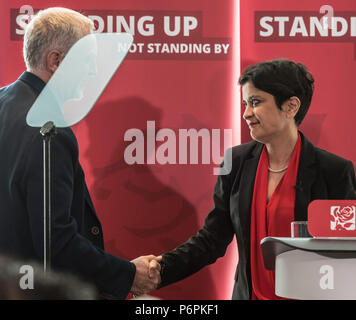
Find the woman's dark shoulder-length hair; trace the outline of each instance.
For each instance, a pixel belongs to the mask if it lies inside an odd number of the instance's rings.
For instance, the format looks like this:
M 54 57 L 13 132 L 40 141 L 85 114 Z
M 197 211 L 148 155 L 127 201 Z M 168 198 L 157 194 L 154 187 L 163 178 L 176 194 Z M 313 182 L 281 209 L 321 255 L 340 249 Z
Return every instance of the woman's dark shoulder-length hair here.
M 284 59 L 277 59 L 270 61 L 262 62 L 248 67 L 244 70 L 239 80 L 240 85 L 243 85 L 248 82 L 252 83 L 257 89 L 264 91 L 274 96 L 278 108 L 281 109 L 282 104 L 291 97 L 295 96 L 299 98 L 301 102 L 300 108 L 294 119 L 298 127 L 306 115 L 311 103 L 314 87 L 314 79 L 311 73 L 307 69 L 305 65 L 301 63 L 296 63 L 290 60 Z

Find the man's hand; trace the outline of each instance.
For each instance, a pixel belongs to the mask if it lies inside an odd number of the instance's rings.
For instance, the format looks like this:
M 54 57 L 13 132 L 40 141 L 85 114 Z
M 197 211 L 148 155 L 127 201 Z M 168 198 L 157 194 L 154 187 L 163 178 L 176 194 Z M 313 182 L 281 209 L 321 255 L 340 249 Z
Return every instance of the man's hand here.
M 157 288 L 157 287 L 161 281 L 160 273 L 161 267 L 159 263 L 162 259 L 162 256 L 157 257 L 153 255 L 146 256 L 142 256 L 130 261 L 135 264 L 136 268 L 136 272 L 134 280 L 130 292 L 135 295 L 139 295 L 146 294 L 153 290 Z

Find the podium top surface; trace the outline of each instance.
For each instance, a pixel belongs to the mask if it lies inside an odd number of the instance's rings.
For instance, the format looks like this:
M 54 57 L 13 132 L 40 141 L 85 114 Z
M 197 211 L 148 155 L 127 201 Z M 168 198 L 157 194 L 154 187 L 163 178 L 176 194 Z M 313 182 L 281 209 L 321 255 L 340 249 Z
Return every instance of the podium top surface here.
M 315 252 L 315 253 L 332 258 L 356 258 L 356 238 L 297 238 L 267 237 L 261 240 L 261 245 L 265 268 L 269 270 L 274 270 L 275 266 L 275 260 L 278 255 L 285 252 L 293 250 L 299 250 Z

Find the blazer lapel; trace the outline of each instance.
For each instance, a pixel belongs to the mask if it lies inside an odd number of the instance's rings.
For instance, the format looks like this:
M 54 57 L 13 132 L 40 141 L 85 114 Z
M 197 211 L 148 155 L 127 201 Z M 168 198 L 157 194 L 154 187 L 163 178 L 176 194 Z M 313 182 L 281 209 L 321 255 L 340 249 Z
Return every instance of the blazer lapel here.
M 239 214 L 241 225 L 246 251 L 247 254 L 249 251 L 250 238 L 251 216 L 251 206 L 254 187 L 256 173 L 259 160 L 264 145 L 259 143 L 258 143 L 251 153 L 251 157 L 245 160 L 243 165 L 240 183 L 239 184 L 239 194 L 240 198 L 239 205 Z
M 316 172 L 315 167 L 316 163 L 315 158 L 315 148 L 311 142 L 300 132 L 302 140 L 302 146 L 300 158 L 299 163 L 297 179 L 295 187 L 296 191 L 295 202 L 295 209 L 294 211 L 295 221 L 307 221 L 307 211 L 311 198 L 311 189 L 316 177 Z

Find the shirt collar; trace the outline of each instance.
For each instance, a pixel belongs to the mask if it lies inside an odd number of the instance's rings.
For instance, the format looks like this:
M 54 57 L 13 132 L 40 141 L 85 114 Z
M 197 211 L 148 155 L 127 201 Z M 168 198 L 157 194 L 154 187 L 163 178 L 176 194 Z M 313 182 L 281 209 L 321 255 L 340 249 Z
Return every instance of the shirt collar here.
M 42 91 L 46 84 L 45 82 L 34 74 L 28 71 L 26 71 L 21 74 L 21 76 L 17 79 L 24 82 L 30 86 L 34 91 L 39 94 Z

